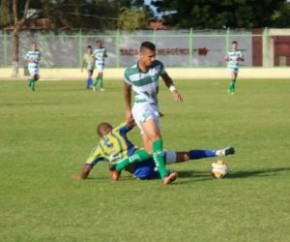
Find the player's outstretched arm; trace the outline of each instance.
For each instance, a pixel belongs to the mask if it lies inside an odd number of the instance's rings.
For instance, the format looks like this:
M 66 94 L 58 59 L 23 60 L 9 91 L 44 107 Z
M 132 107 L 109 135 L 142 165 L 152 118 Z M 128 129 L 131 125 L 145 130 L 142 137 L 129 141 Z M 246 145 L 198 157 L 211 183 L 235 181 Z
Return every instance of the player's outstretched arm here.
M 172 93 L 173 99 L 177 102 L 182 102 L 183 100 L 182 96 L 181 95 L 177 90 L 174 84 L 172 79 L 171 78 L 168 74 L 167 72 L 166 72 L 161 75 L 161 76 L 165 84 Z
M 90 165 L 85 165 L 79 174 L 75 175 L 74 179 L 75 178 L 77 180 L 81 180 L 86 179 L 89 175 L 90 172 L 92 168 Z
M 136 126 L 135 120 L 133 119 L 130 120 L 126 122 L 129 128 L 132 129 Z

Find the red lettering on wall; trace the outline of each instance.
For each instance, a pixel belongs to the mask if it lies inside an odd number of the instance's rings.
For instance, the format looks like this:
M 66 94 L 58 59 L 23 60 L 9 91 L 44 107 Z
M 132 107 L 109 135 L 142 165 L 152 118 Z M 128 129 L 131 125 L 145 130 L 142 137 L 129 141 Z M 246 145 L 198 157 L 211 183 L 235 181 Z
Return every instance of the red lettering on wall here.
M 161 56 L 176 55 L 176 56 L 181 55 L 189 55 L 189 49 L 187 48 L 158 48 L 157 51 L 157 55 Z M 120 55 L 123 56 L 134 56 L 138 55 L 138 50 L 136 49 L 130 49 L 132 48 L 126 49 L 122 48 L 121 50 L 120 48 Z M 209 51 L 206 47 L 203 48 L 193 49 L 193 53 L 194 55 L 196 51 L 200 56 L 206 56 Z
M 122 49 L 124 48 L 120 49 L 120 52 L 121 56 L 133 56 L 138 54 L 138 50 L 136 49 Z
M 202 55 L 206 56 L 208 52 L 208 51 L 204 46 L 204 48 L 200 48 L 198 49 L 198 53 L 200 56 L 204 56 Z

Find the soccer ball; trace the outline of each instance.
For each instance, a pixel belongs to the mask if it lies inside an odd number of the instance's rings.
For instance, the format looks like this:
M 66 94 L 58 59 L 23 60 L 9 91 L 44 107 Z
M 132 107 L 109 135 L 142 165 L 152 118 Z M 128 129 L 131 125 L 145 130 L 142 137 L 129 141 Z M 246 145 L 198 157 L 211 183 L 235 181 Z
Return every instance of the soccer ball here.
M 221 160 L 219 160 L 211 164 L 211 168 L 210 171 L 211 175 L 215 178 L 220 179 L 226 176 L 227 175 L 228 167 L 227 163 Z

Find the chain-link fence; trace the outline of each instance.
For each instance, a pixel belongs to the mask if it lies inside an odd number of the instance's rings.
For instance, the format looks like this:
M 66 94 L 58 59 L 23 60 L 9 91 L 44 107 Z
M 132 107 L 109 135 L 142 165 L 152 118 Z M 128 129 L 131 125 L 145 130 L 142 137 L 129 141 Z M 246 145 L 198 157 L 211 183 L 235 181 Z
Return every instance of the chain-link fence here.
M 228 29 L 216 30 L 143 30 L 131 32 L 122 31 L 88 32 L 79 31 L 71 33 L 59 32 L 61 33 L 45 32 L 22 32 L 20 39 L 20 62 L 23 67 L 24 64 L 23 57 L 33 41 L 37 42 L 42 53 L 42 59 L 41 66 L 49 68 L 63 68 L 80 67 L 85 50 L 87 45 L 95 46 L 95 41 L 98 39 L 102 40 L 105 48 L 107 49 L 108 55 L 106 62 L 106 67 L 124 67 L 132 64 L 137 57 L 140 43 L 144 41 L 151 41 L 157 44 L 157 53 L 158 59 L 162 60 L 168 67 L 217 67 L 225 65 L 223 58 L 226 52 L 230 47 L 231 41 L 236 40 L 239 44 L 239 48 L 244 52 L 245 60 L 242 65 L 247 66 L 262 66 L 266 67 L 277 66 L 290 66 L 290 29 L 266 29 L 244 30 L 232 30 Z M 0 67 L 6 67 L 11 65 L 12 47 L 12 33 L 0 30 Z

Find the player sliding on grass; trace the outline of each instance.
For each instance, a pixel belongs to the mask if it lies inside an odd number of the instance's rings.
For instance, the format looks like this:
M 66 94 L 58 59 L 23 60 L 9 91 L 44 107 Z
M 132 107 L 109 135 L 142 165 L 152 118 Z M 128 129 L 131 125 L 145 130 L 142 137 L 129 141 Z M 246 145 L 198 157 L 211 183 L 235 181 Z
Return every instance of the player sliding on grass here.
M 103 123 L 99 124 L 96 131 L 101 138 L 94 148 L 86 161 L 81 173 L 75 177 L 79 180 L 87 178 L 90 172 L 99 161 L 106 161 L 110 163 L 110 169 L 112 173 L 112 180 L 119 180 L 121 172 L 124 169 L 130 172 L 136 177 L 140 179 L 149 179 L 157 177 L 159 173 L 155 170 L 155 163 L 152 155 L 148 154 L 144 149 L 139 149 L 128 139 L 127 134 L 134 126 L 133 121 L 127 124 L 125 123 L 113 129 L 112 125 L 108 123 Z M 233 147 L 228 147 L 220 150 L 192 150 L 179 152 L 171 151 L 165 151 L 161 154 L 164 158 L 167 164 L 178 162 L 182 162 L 190 160 L 219 156 L 224 156 L 236 153 Z
M 174 85 L 174 83 L 165 70 L 163 63 L 155 59 L 156 53 L 156 48 L 154 44 L 150 42 L 143 42 L 140 47 L 139 54 L 139 59 L 137 63 L 126 69 L 124 77 L 125 83 L 124 88 L 124 92 L 126 107 L 127 122 L 134 118 L 135 121 L 141 131 L 144 147 L 148 153 L 153 153 L 153 157 L 163 183 L 165 185 L 170 183 L 175 180 L 177 175 L 175 172 L 169 173 L 165 166 L 165 163 L 163 153 L 163 142 L 159 126 L 159 112 L 157 96 L 159 87 L 158 88 L 159 77 L 161 76 L 166 85 L 172 93 L 173 99 L 177 102 L 181 102 L 182 98 Z M 131 93 L 133 89 L 135 96 L 133 109 L 131 103 Z
M 238 76 L 239 68 L 239 61 L 244 61 L 244 59 L 242 51 L 238 50 L 238 45 L 237 41 L 233 41 L 232 43 L 231 50 L 227 52 L 227 54 L 224 59 L 228 62 L 228 68 L 231 74 L 231 81 L 228 86 L 228 92 L 229 94 L 233 94 L 235 93 L 236 85 L 236 81 Z
M 26 54 L 24 58 L 28 63 L 28 69 L 30 76 L 30 77 L 28 80 L 28 84 L 32 91 L 35 91 L 35 83 L 39 78 L 39 65 L 41 58 L 41 52 L 38 50 L 37 45 L 34 41 L 31 45 L 31 50 L 29 50 Z

